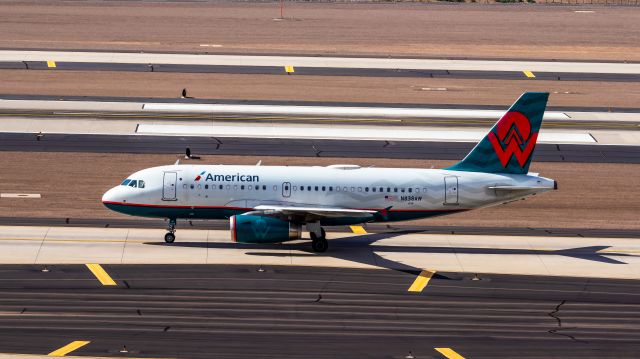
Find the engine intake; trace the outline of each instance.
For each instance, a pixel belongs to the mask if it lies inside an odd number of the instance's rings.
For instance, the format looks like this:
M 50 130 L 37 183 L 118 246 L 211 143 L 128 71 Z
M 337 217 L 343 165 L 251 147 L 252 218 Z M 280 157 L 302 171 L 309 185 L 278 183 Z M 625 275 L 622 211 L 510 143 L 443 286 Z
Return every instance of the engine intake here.
M 302 229 L 300 224 L 264 216 L 250 215 L 235 215 L 230 218 L 230 228 L 232 241 L 240 243 L 277 243 L 301 238 Z

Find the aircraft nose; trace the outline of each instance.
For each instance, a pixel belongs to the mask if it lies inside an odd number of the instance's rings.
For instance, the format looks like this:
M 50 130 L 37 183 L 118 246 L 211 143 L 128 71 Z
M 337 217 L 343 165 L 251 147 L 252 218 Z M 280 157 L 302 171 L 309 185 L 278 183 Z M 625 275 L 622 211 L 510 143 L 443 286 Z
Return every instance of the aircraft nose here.
M 117 187 L 115 187 L 110 189 L 102 195 L 102 202 L 103 204 L 107 204 L 115 202 L 117 202 L 116 194 L 117 190 Z

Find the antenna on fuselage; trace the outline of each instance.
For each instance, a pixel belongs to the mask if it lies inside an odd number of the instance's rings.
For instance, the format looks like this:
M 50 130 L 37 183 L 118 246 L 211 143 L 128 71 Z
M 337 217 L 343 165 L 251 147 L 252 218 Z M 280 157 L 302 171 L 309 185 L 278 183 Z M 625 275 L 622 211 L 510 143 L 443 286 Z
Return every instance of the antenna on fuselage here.
M 262 160 L 259 160 L 256 165 L 257 166 L 261 166 Z
M 173 164 L 175 165 L 179 165 L 180 159 L 176 159 L 178 160 Z

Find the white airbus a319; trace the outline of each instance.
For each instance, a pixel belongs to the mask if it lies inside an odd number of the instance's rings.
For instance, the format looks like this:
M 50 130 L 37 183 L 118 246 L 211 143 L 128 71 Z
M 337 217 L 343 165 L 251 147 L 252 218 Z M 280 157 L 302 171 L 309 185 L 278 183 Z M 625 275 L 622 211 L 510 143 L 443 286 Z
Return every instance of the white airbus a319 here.
M 169 227 L 164 239 L 168 244 L 175 241 L 176 219 L 229 219 L 232 241 L 244 243 L 277 243 L 301 238 L 303 224 L 309 232 L 314 252 L 324 252 L 329 247 L 323 226 L 352 225 L 374 222 L 403 221 L 456 213 L 515 200 L 558 188 L 555 181 L 528 172 L 549 93 L 524 93 L 462 161 L 446 169 L 364 168 L 354 165 L 335 165 L 324 167 L 205 165 L 174 165 L 155 167 L 138 171 L 104 194 L 102 201 L 109 209 L 129 215 L 165 218 L 169 220 Z

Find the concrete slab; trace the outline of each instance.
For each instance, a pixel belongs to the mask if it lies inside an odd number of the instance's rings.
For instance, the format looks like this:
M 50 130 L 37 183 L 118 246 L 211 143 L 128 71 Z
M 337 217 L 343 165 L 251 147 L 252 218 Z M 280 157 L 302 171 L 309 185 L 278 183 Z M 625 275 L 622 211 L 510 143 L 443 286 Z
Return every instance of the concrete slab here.
M 232 66 L 275 66 L 282 67 L 286 65 L 297 67 L 358 68 L 436 70 L 499 71 L 515 71 L 519 72 L 526 70 L 534 72 L 596 73 L 640 74 L 640 64 L 630 63 L 582 62 L 565 62 L 482 60 L 413 59 L 349 57 L 345 58 L 337 57 L 267 56 L 232 55 L 177 54 L 157 53 L 80 52 L 64 51 L 39 51 L 1 50 L 0 55 L 0 61 L 44 61 L 98 63 L 161 64 L 221 65 Z
M 214 230 L 179 230 L 177 241 L 171 245 L 164 244 L 163 231 L 150 229 L 34 227 L 0 227 L 0 263 L 7 264 L 65 264 L 69 263 L 134 264 L 230 264 L 320 266 L 352 268 L 427 269 L 439 271 L 456 272 L 591 277 L 600 278 L 640 279 L 640 241 L 632 238 L 539 237 L 408 234 L 395 233 L 358 235 L 347 233 L 330 233 L 330 251 L 322 254 L 312 253 L 308 241 L 297 241 L 284 244 L 265 245 L 239 244 L 230 242 L 228 231 Z
M 127 229 L 107 228 L 101 229 L 76 227 L 74 228 L 52 227 L 49 230 L 36 259 L 36 263 L 48 264 L 57 263 L 120 263 L 122 258 L 124 246 L 129 230 Z
M 125 264 L 160 264 L 168 262 L 174 264 L 205 264 L 207 256 L 207 241 L 208 231 L 180 231 L 180 240 L 179 245 L 165 245 L 163 238 L 165 233 L 163 230 L 143 229 L 130 229 L 120 263 Z

